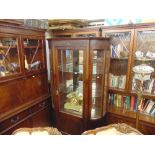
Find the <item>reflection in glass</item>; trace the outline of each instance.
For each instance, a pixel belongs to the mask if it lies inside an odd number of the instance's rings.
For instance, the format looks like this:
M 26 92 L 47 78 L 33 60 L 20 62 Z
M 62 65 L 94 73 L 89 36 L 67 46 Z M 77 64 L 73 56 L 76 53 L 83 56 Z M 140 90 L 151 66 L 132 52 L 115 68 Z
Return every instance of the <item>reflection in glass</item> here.
M 23 43 L 24 45 L 24 50 L 25 56 L 24 54 L 25 60 L 25 67 L 26 71 L 36 70 L 44 68 L 43 67 L 43 60 L 44 56 L 43 58 L 42 44 L 42 40 L 34 39 L 24 39 Z
M 59 78 L 60 102 L 60 110 L 65 112 L 74 114 L 78 115 L 82 115 L 83 101 L 83 51 L 81 50 L 76 50 L 67 49 L 63 50 L 58 50 L 58 72 Z
M 0 77 L 3 77 L 19 73 L 20 71 L 19 52 L 18 54 L 18 52 L 17 39 L 12 37 L 0 37 Z
M 102 50 L 94 50 L 93 53 L 93 59 L 92 76 L 92 97 L 91 114 L 91 119 L 96 118 L 102 117 L 102 112 L 103 98 L 102 94 L 103 90 L 102 91 L 103 87 L 102 89 L 103 83 L 102 85 L 103 80 L 104 62 L 104 51 Z

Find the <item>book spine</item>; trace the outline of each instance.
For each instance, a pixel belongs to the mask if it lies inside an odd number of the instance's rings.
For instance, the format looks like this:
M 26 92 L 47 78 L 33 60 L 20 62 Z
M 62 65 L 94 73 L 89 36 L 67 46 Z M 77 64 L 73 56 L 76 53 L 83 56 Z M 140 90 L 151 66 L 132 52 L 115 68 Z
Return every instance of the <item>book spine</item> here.
M 135 97 L 133 96 L 131 96 L 131 100 L 130 109 L 132 112 L 134 109 Z

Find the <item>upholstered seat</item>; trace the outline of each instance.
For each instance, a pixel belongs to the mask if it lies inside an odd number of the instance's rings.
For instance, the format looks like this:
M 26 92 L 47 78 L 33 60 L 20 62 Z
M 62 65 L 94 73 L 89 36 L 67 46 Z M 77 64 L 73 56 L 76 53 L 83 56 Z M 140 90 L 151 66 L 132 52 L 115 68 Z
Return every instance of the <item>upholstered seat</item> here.
M 59 132 L 57 128 L 49 127 L 38 127 L 34 128 L 20 128 L 16 130 L 11 134 L 13 135 L 62 135 L 61 132 Z
M 97 128 L 93 130 L 88 130 L 81 134 L 84 135 L 141 135 L 143 134 L 136 129 L 124 123 L 119 123 L 117 124 L 111 124 L 103 127 Z

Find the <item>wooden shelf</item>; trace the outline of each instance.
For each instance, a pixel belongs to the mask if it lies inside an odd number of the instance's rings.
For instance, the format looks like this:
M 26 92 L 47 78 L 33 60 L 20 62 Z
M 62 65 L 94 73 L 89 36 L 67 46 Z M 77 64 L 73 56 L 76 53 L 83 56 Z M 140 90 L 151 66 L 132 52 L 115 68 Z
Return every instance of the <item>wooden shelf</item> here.
M 133 111 L 125 110 L 121 108 L 115 107 L 111 105 L 108 105 L 108 112 L 123 116 L 131 118 L 136 118 L 136 113 Z
M 108 90 L 109 93 L 115 93 L 122 94 L 126 94 L 124 95 L 128 94 L 127 90 L 125 89 L 115 88 L 109 87 Z
M 8 48 L 13 49 L 18 47 L 16 46 L 10 46 L 12 47 L 8 46 L 0 46 L 1 49 L 10 49 Z
M 139 120 L 142 121 L 149 123 L 151 123 L 155 124 L 155 116 L 148 115 L 146 114 L 140 113 L 139 116 Z
M 109 59 L 114 60 L 128 60 L 128 56 L 127 58 L 114 58 L 112 57 Z
M 28 49 L 32 49 L 35 48 L 33 49 L 39 48 L 37 47 L 39 46 L 28 46 L 24 46 L 24 48 Z M 42 46 L 40 46 L 38 47 L 41 48 L 42 48 Z

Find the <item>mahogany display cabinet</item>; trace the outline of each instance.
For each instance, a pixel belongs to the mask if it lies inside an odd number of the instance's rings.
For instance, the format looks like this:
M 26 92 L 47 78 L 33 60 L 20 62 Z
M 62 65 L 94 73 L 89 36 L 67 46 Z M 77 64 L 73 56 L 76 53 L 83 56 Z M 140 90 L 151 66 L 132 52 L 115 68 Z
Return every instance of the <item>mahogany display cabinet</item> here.
M 95 37 L 97 38 L 57 38 L 49 39 L 49 43 L 51 54 L 51 73 L 52 77 L 51 79 L 52 87 L 51 87 L 54 105 L 55 105 L 56 117 L 56 123 L 57 127 L 62 133 L 67 134 L 80 134 L 84 131 L 93 127 L 97 127 L 101 121 L 104 117 L 106 109 L 107 78 L 108 68 L 107 62 L 109 55 L 110 49 L 110 45 L 108 38 Z

